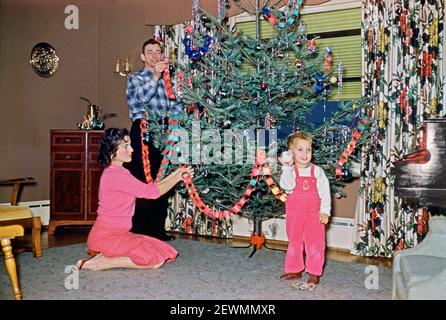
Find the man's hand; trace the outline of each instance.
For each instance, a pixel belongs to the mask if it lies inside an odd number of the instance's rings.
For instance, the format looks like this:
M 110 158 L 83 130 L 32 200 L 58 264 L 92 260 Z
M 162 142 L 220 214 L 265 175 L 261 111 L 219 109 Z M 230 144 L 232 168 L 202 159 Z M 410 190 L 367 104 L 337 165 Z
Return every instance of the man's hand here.
M 329 215 L 322 213 L 320 213 L 319 216 L 319 222 L 323 224 L 327 224 L 329 219 Z
M 165 62 L 163 61 L 159 61 L 161 62 L 157 62 L 154 67 L 153 77 L 156 81 L 157 80 L 161 77 L 162 73 L 164 70 L 166 66 Z

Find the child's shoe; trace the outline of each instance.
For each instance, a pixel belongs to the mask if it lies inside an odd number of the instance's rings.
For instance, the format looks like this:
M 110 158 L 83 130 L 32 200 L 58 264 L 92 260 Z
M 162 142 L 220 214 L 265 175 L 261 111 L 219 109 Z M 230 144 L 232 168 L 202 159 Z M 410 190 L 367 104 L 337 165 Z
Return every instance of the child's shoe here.
M 297 272 L 299 273 L 286 273 L 280 276 L 280 279 L 287 280 L 300 279 L 302 276 L 301 272 Z
M 308 277 L 307 283 L 310 284 L 316 285 L 319 284 L 320 280 L 320 276 L 309 274 L 309 279 Z

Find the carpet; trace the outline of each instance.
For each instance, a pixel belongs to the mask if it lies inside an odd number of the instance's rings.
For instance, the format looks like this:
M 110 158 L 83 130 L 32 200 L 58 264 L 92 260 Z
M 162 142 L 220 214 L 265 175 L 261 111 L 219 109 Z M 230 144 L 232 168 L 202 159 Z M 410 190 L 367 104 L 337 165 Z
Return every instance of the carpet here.
M 86 257 L 85 244 L 81 244 L 45 249 L 41 258 L 35 258 L 28 252 L 16 254 L 16 258 L 24 300 L 126 300 L 130 299 L 141 300 L 317 300 L 383 300 L 391 298 L 392 274 L 391 268 L 327 260 L 320 285 L 312 290 L 297 289 L 299 280 L 286 281 L 278 279 L 283 272 L 285 252 L 262 248 L 249 258 L 252 249 L 234 248 L 227 245 L 181 239 L 170 242 L 180 253 L 175 262 L 166 264 L 157 270 L 138 270 L 118 269 L 96 272 L 83 270 L 79 271 L 71 267 L 78 259 Z M 13 300 L 12 292 L 4 263 L 0 263 L 0 300 Z M 368 281 L 371 271 L 376 271 L 372 274 L 378 277 L 372 282 Z

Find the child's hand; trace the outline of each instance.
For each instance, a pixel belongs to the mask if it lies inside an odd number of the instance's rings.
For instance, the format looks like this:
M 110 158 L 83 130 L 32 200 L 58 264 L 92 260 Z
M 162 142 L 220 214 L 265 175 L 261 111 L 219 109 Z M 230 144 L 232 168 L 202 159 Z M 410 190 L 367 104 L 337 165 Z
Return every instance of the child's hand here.
M 284 151 L 279 158 L 279 162 L 283 165 L 287 165 L 289 166 L 293 165 L 293 158 L 291 152 L 287 151 Z
M 329 215 L 322 213 L 320 213 L 319 216 L 319 222 L 323 224 L 327 224 L 329 219 Z

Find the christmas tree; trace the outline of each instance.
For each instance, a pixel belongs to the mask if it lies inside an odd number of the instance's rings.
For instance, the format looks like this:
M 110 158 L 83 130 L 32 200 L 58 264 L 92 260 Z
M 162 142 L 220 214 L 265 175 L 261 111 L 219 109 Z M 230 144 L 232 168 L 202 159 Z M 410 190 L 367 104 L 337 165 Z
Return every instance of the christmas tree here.
M 188 109 L 179 119 L 181 130 L 180 138 L 175 132 L 179 132 L 176 122 L 168 128 L 166 123 L 161 123 L 152 117 L 148 118 L 150 130 L 156 132 L 152 138 L 162 147 L 167 140 L 172 142 L 168 149 L 174 154 L 180 149 L 173 146 L 179 140 L 183 140 L 182 153 L 175 159 L 197 166 L 192 191 L 189 182 L 185 181 L 189 188 L 182 194 L 198 195 L 217 218 L 226 217 L 228 212 L 245 216 L 256 222 L 284 214 L 283 197 L 271 181 L 279 181 L 279 172 L 275 171 L 277 155 L 286 148 L 286 134 L 298 130 L 310 133 L 314 141 L 313 162 L 322 167 L 330 179 L 332 191 L 342 197 L 342 178 L 352 176 L 346 167 L 355 147 L 364 137 L 365 123 L 357 125 L 364 101 L 352 101 L 340 104 L 338 110 L 318 126 L 309 121 L 313 109 L 318 102 L 323 101 L 342 84 L 342 65 L 332 69 L 333 53 L 330 48 L 318 48 L 316 39 L 308 39 L 304 25 L 299 19 L 303 1 L 290 1 L 283 11 L 268 7 L 268 1 L 264 2 L 263 7 L 250 8 L 236 1 L 245 10 L 256 16 L 257 32 L 260 14 L 275 27 L 276 35 L 268 39 L 261 39 L 259 32 L 253 37 L 237 32 L 229 27 L 224 16 L 214 17 L 202 11 L 195 18 L 195 23 L 187 26 L 183 42 L 188 59 L 187 63 L 177 66 L 177 94 Z M 267 155 L 263 159 L 269 166 L 267 170 L 258 165 L 259 148 Z M 208 214 L 200 200 L 195 199 L 201 211 Z M 273 180 L 264 179 L 263 174 L 270 172 Z M 171 160 L 176 157 L 165 152 Z

